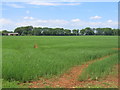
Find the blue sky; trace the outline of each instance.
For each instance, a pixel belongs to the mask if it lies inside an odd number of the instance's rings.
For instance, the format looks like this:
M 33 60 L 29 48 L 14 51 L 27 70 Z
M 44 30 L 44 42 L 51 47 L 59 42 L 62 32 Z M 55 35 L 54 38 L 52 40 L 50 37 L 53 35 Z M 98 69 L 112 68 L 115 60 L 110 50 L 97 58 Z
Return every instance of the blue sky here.
M 2 27 L 0 27 L 0 30 L 6 29 L 12 31 L 17 27 L 31 25 L 35 27 L 51 27 L 55 28 L 58 27 L 72 29 L 81 29 L 87 27 L 107 27 L 116 28 L 118 27 L 117 23 L 118 17 L 118 3 L 116 2 L 36 2 L 30 1 L 32 2 L 6 2 L 2 3 L 2 17 L 0 18 L 0 22 L 2 25 Z

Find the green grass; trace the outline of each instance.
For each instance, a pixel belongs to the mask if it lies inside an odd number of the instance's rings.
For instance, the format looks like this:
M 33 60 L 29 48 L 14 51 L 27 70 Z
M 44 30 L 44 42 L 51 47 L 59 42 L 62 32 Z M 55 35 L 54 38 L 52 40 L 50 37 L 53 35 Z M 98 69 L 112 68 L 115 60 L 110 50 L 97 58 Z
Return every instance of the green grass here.
M 117 53 L 117 50 L 113 50 L 112 48 L 117 48 L 117 36 L 29 36 L 7 36 L 2 38 L 2 45 L 3 45 L 2 49 L 3 56 L 2 54 L 3 63 L 2 68 L 3 66 L 2 73 L 3 79 L 9 81 L 14 81 L 12 80 L 21 81 L 30 81 L 38 79 L 40 77 L 50 77 L 55 75 L 59 75 L 63 73 L 69 69 L 71 67 L 76 65 L 80 65 L 88 61 L 108 55 L 115 53 Z M 34 44 L 38 44 L 38 48 L 33 48 Z
M 26 86 L 20 86 L 19 83 L 21 82 L 17 81 L 13 81 L 11 82 L 3 80 L 2 83 L 3 83 L 2 86 L 4 88 L 28 88 L 27 84 Z
M 110 74 L 112 72 L 113 66 L 115 66 L 118 62 L 118 54 L 114 54 L 116 55 L 113 55 L 104 59 L 100 61 L 98 61 L 94 63 L 89 65 L 88 68 L 86 68 L 80 77 L 79 80 L 85 80 L 89 79 L 94 80 L 98 80 L 100 78 L 105 77 L 105 76 Z

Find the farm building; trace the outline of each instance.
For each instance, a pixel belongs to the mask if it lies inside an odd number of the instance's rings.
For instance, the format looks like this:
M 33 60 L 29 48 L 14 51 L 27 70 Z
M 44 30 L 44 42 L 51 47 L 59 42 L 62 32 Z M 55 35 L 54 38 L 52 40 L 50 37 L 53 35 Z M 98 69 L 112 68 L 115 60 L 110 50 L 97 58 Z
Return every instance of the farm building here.
M 9 33 L 6 35 L 11 36 L 18 36 L 20 34 L 16 33 Z

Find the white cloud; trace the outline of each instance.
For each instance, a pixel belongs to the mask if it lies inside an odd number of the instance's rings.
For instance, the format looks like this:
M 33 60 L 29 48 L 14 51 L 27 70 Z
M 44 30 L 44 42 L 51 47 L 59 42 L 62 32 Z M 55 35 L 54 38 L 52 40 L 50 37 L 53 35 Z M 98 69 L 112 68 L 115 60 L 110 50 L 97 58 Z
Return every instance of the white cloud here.
M 26 7 L 16 4 L 10 4 L 10 3 L 5 5 L 15 8 L 24 8 Z
M 1 28 L 0 29 L 3 29 L 14 30 L 16 27 L 25 26 L 31 25 L 35 27 L 50 27 L 54 28 L 58 27 L 62 28 L 75 29 L 79 29 L 87 27 L 92 27 L 90 28 L 96 27 L 94 28 L 102 27 L 100 28 L 105 27 L 117 28 L 118 26 L 118 22 L 116 21 L 112 21 L 110 24 L 110 20 L 108 21 L 109 20 L 101 22 L 96 22 L 92 21 L 90 22 L 78 19 L 65 20 L 59 19 L 54 19 L 48 20 L 38 19 L 33 17 L 29 17 L 27 16 L 23 18 L 25 19 L 21 21 L 20 19 L 18 22 L 15 22 L 14 20 L 14 22 L 10 20 L 2 18 L 1 20 L 0 18 L 0 24 L 3 24 L 3 27 Z
M 90 17 L 90 19 L 101 19 L 103 17 L 99 16 L 94 16 Z
M 2 18 L 0 18 L 0 23 L 1 27 L 0 25 L 0 30 L 6 30 L 4 29 L 11 30 L 15 27 L 15 23 L 12 21 L 8 19 Z
M 33 17 L 25 16 L 24 19 L 33 20 L 34 18 Z
M 13 22 L 11 20 L 3 18 L 0 18 L 0 24 L 2 25 L 7 24 L 11 24 Z
M 116 21 L 113 22 L 113 20 L 111 23 L 107 21 L 103 21 L 105 22 L 90 22 L 87 24 L 91 27 L 102 27 L 100 28 L 104 27 L 117 28 L 118 26 L 118 22 Z
M 112 20 L 109 20 L 106 22 L 111 23 L 112 23 Z
M 34 26 L 38 26 L 42 27 L 40 26 L 45 27 L 58 27 L 56 26 L 61 27 L 65 27 L 63 26 L 68 24 L 68 21 L 64 20 L 57 20 L 59 19 L 53 20 L 45 20 L 39 19 L 35 19 L 33 20 L 25 21 L 17 23 L 15 24 L 18 26 L 25 26 L 30 25 Z
M 33 19 L 35 20 L 26 21 L 18 23 L 15 24 L 18 26 L 22 26 L 31 25 L 37 27 L 35 26 L 39 27 L 37 26 L 42 27 L 59 27 L 71 29 L 79 29 L 87 27 L 97 27 L 95 28 L 102 27 L 107 27 L 116 28 L 118 24 L 117 22 L 108 23 L 107 21 L 101 22 L 93 22 L 83 21 L 79 19 L 65 20 L 58 19 L 52 20 L 47 20 L 37 19 Z
M 80 3 L 78 3 L 74 2 L 74 3 L 72 2 L 70 3 L 71 2 L 67 3 L 53 2 L 38 2 L 32 1 L 34 2 L 30 2 L 27 4 L 38 5 L 50 6 L 54 6 L 67 5 L 80 5 Z
M 75 22 L 79 22 L 81 20 L 79 19 L 73 19 L 70 21 Z

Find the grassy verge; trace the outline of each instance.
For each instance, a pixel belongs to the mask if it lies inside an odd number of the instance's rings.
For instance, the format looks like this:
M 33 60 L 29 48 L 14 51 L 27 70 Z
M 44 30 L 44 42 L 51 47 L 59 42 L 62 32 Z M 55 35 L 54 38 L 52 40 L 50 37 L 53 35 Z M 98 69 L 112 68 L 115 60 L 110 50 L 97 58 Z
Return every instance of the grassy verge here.
M 18 81 L 11 81 L 11 82 L 3 80 L 2 83 L 2 88 L 28 88 L 27 84 L 26 86 L 20 85 L 19 86 L 20 82 Z

